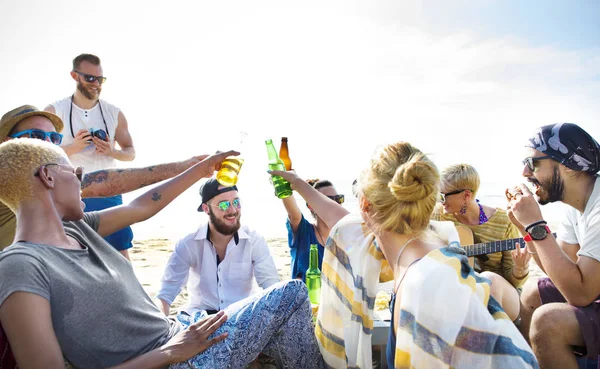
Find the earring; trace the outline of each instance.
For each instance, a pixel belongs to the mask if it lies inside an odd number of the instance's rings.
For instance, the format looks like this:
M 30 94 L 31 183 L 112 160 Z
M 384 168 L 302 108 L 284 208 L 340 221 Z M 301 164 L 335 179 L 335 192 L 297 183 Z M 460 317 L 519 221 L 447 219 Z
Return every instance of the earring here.
M 366 200 L 362 200 L 360 206 L 361 211 L 366 213 L 369 212 L 371 205 Z
M 459 212 L 460 212 L 461 215 L 465 215 L 467 211 L 467 206 L 465 201 L 461 207 Z

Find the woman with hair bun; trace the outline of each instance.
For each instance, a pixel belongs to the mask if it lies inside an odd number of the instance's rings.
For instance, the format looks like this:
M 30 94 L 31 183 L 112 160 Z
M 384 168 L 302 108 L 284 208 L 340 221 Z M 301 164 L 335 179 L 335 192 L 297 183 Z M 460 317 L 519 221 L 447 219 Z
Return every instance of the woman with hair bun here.
M 358 180 L 357 189 L 362 218 L 374 234 L 377 243 L 394 271 L 394 291 L 390 305 L 392 317 L 386 355 L 389 367 L 410 367 L 427 368 L 444 362 L 452 368 L 521 367 L 537 367 L 537 363 L 529 347 L 497 302 L 490 294 L 489 282 L 474 273 L 461 249 L 445 245 L 433 236 L 428 226 L 438 198 L 440 176 L 434 163 L 422 152 L 407 142 L 399 142 L 382 148 L 371 161 L 371 165 L 363 171 Z M 489 341 L 484 344 L 479 339 L 473 339 L 476 335 Z M 343 226 L 343 220 L 331 232 L 339 232 L 338 227 Z
M 354 188 L 359 204 L 360 216 L 350 214 L 289 172 L 271 171 L 271 175 L 281 175 L 296 186 L 297 190 L 319 215 L 326 216 L 329 222 L 337 220 L 330 233 L 323 262 L 321 295 L 315 331 L 322 355 L 328 367 L 370 367 L 372 363 L 371 336 L 375 330 L 373 309 L 384 262 L 388 262 L 393 272 L 394 290 L 390 304 L 391 320 L 386 355 L 388 367 L 397 368 L 539 368 L 528 344 L 491 293 L 489 281 L 477 275 L 469 265 L 466 256 L 451 231 L 444 233 L 446 224 L 456 235 L 456 230 L 452 223 L 431 221 L 431 217 L 439 195 L 439 173 L 433 162 L 417 148 L 406 142 L 398 142 L 381 148 L 360 175 Z

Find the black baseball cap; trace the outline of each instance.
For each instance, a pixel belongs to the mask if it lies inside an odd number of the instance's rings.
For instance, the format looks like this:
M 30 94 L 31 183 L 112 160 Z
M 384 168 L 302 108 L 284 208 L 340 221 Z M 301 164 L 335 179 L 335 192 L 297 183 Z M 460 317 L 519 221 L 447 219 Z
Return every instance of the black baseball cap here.
M 230 187 L 223 186 L 214 178 L 209 179 L 201 185 L 199 192 L 202 201 L 198 209 L 198 212 L 203 212 L 202 204 L 206 203 L 217 195 L 231 191 L 238 191 L 238 189 L 235 185 Z

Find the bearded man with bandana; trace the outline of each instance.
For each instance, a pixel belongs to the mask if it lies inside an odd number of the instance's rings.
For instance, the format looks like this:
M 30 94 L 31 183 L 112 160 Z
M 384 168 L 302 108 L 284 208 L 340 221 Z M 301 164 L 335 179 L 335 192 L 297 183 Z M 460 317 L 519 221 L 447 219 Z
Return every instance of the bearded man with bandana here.
M 524 237 L 527 250 L 548 277 L 526 285 L 521 297 L 521 331 L 531 344 L 542 368 L 578 368 L 577 357 L 581 355 L 596 359 L 600 353 L 600 181 L 597 174 L 600 169 L 600 147 L 595 139 L 577 125 L 570 123 L 559 123 L 541 127 L 528 142 L 523 174 L 532 185 L 534 194 L 523 183 L 507 191 L 509 216 Z M 543 218 L 538 203 L 543 205 L 551 202 L 561 202 L 567 205 L 564 218 L 555 238 Z

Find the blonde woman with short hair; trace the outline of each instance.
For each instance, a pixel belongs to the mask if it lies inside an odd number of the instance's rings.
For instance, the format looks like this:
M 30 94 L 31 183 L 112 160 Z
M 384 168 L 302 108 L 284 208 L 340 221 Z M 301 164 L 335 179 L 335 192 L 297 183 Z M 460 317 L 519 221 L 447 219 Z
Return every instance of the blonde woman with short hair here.
M 457 225 L 463 225 L 469 228 L 473 234 L 475 243 L 482 243 L 517 238 L 521 237 L 519 231 L 510 220 L 505 209 L 492 207 L 483 204 L 476 198 L 480 185 L 480 177 L 476 169 L 471 165 L 462 163 L 449 166 L 441 172 L 440 198 L 441 202 L 435 209 L 432 219 L 446 221 L 451 221 Z M 529 262 L 531 257 L 522 247 L 515 250 L 493 253 L 476 257 L 475 270 L 492 281 L 492 289 L 501 290 L 505 301 L 503 305 L 513 320 L 518 320 L 520 306 L 517 293 L 509 290 L 506 280 L 515 288 L 520 288 L 527 280 L 529 273 Z M 504 279 L 498 279 L 496 275 L 502 276 Z

